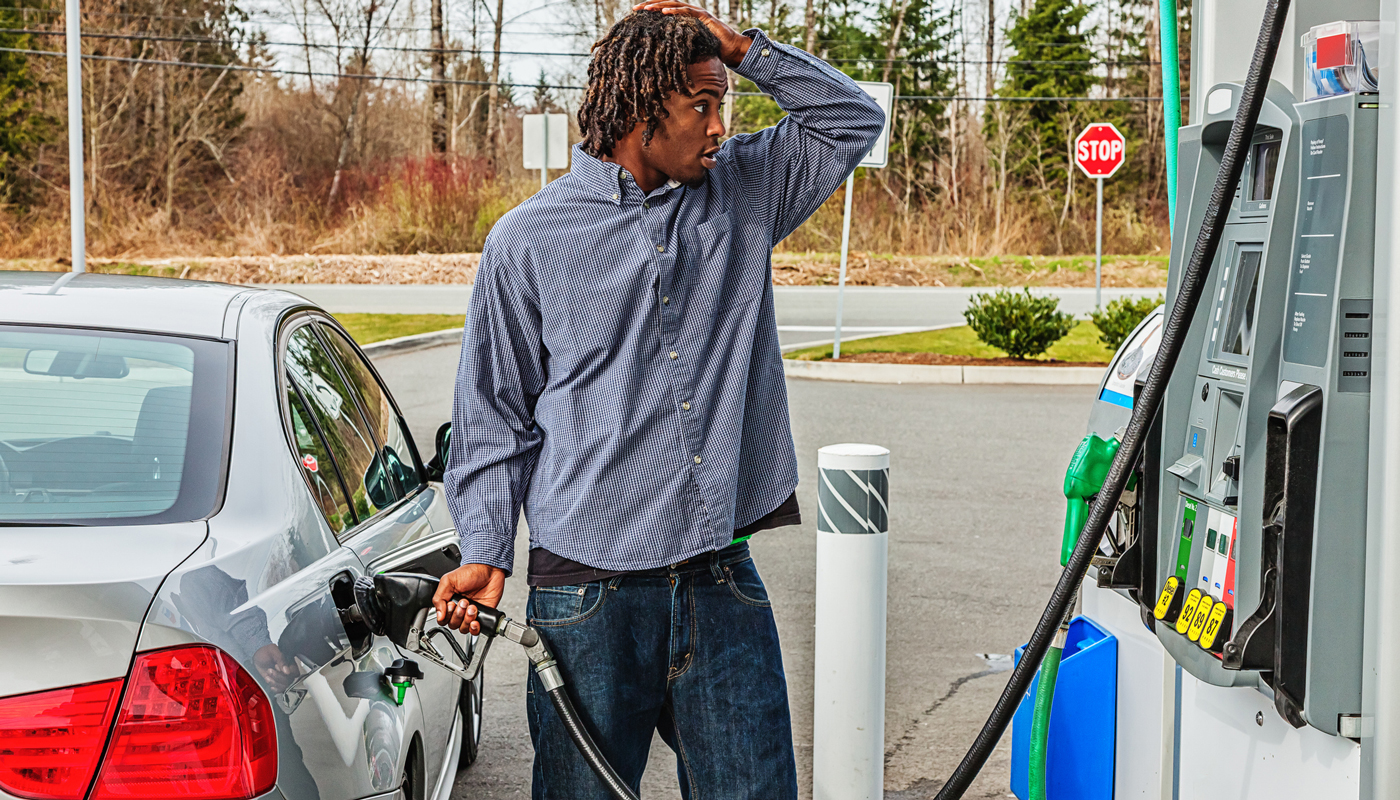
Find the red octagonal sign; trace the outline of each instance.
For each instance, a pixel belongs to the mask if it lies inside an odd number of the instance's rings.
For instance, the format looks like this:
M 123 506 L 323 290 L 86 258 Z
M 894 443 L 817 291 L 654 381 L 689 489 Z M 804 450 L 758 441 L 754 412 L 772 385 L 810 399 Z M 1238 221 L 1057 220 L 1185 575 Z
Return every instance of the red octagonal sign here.
M 1125 138 L 1112 123 L 1091 123 L 1076 137 L 1074 154 L 1076 163 L 1085 174 L 1092 178 L 1110 178 L 1125 162 Z

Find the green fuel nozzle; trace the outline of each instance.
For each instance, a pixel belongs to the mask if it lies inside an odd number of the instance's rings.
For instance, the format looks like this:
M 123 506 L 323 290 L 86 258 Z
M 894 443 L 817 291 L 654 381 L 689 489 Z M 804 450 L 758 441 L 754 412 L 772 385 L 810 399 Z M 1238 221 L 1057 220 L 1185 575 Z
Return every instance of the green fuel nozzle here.
M 1067 564 L 1087 520 L 1090 501 L 1100 490 L 1120 444 L 1117 438 L 1105 440 L 1093 433 L 1084 437 L 1072 457 L 1064 479 L 1063 493 L 1067 501 L 1067 507 L 1061 552 L 1061 566 Z

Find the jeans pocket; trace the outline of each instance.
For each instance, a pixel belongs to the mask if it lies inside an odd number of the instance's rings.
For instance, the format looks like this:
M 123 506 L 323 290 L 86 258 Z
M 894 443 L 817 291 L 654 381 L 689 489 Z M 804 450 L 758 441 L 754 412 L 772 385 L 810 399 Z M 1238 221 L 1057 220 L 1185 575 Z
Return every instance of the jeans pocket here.
M 531 587 L 527 611 L 528 624 L 546 627 L 557 627 L 578 623 L 594 615 L 603 603 L 607 581 L 595 581 L 583 584 L 553 587 Z
M 752 560 L 747 559 L 740 562 L 723 566 L 724 571 L 732 594 L 740 601 L 749 605 L 765 608 L 772 607 L 766 589 Z

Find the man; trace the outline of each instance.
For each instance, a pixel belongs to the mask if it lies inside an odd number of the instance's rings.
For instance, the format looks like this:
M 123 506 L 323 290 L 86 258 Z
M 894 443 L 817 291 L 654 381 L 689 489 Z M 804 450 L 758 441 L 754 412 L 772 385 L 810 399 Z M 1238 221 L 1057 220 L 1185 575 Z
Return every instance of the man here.
M 512 568 L 516 520 L 523 504 L 530 535 L 528 621 L 542 632 L 560 662 L 576 705 L 604 753 L 625 781 L 638 787 L 654 730 L 675 750 L 686 797 L 792 799 L 797 791 L 786 688 L 773 615 L 745 541 L 754 531 L 798 523 L 797 472 L 773 307 L 770 252 L 836 190 L 872 145 L 884 122 L 880 108 L 846 76 L 795 48 L 773 43 L 760 31 L 737 32 L 699 7 L 663 0 L 640 5 L 594 47 L 571 172 L 503 217 L 487 239 L 471 300 L 460 363 L 446 485 L 462 544 L 462 567 L 443 578 L 436 599 L 439 622 L 476 633 L 475 606 L 449 601 L 457 594 L 494 607 Z M 535 754 L 532 795 L 537 799 L 580 800 L 608 797 L 564 730 L 533 674 L 526 699 Z M 789 115 L 774 127 L 721 144 L 727 65 L 771 95 Z

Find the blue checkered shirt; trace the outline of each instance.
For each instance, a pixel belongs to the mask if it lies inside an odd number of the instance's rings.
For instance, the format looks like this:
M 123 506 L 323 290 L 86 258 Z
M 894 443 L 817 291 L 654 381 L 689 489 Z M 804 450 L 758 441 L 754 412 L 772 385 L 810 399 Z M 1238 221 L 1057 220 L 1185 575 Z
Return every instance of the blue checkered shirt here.
M 776 509 L 795 490 L 797 475 L 771 285 L 770 251 L 830 197 L 873 144 L 883 124 L 882 110 L 851 79 L 798 49 L 771 42 L 761 31 L 747 31 L 754 41 L 737 72 L 773 96 L 788 115 L 772 128 L 727 139 L 703 185 L 688 188 L 673 181 L 644 194 L 626 171 L 574 148 L 572 170 L 498 221 L 485 244 L 469 305 L 455 395 L 451 446 L 444 483 L 462 544 L 462 561 L 512 569 L 515 530 L 522 504 L 533 546 L 602 570 L 637 570 L 669 564 L 730 545 L 734 531 Z

